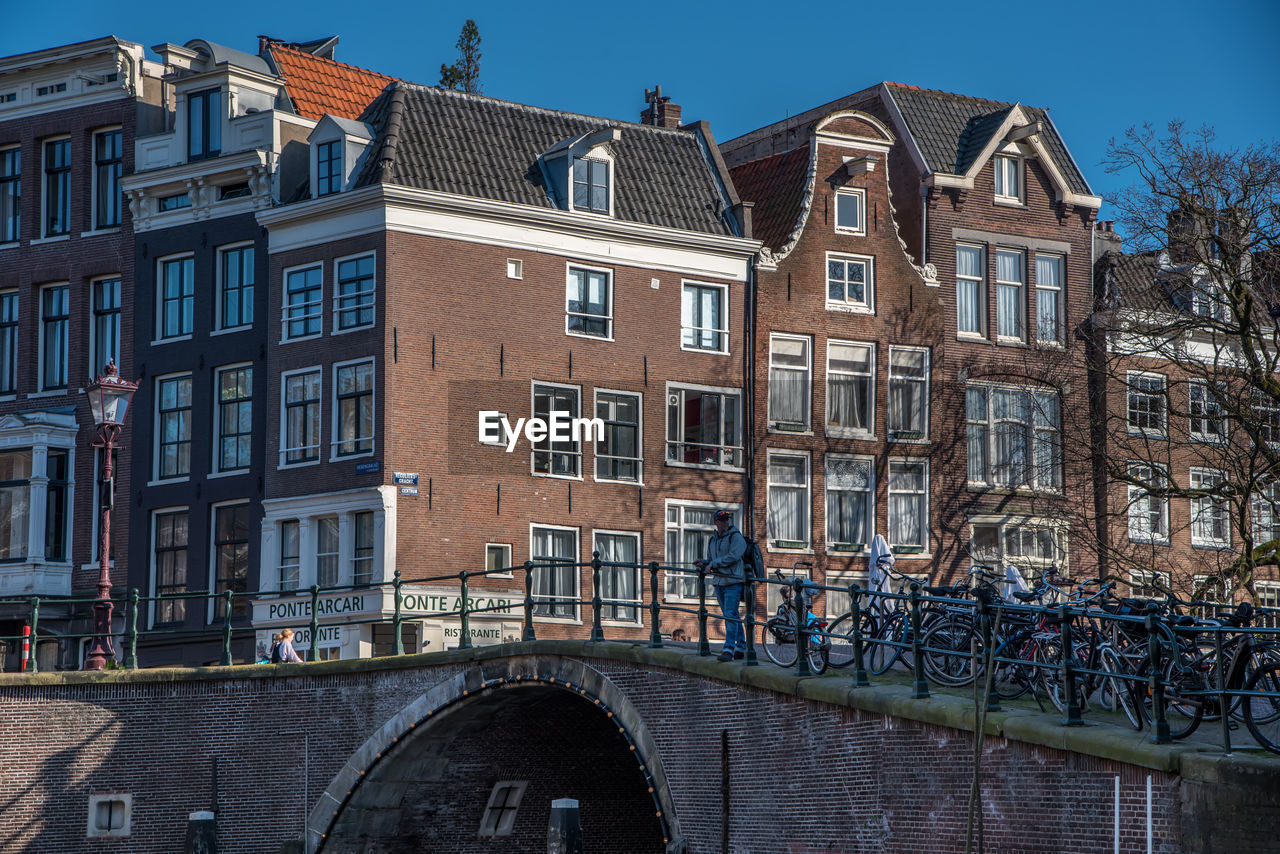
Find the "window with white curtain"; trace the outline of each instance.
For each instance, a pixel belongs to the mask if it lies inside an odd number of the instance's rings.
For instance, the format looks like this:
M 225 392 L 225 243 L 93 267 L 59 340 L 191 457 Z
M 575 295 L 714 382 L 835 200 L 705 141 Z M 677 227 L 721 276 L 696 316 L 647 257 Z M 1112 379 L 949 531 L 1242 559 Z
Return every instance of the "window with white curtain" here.
M 532 595 L 534 602 L 534 614 L 538 616 L 575 619 L 578 612 L 578 529 L 532 525 L 531 530 L 531 561 L 535 563 L 532 582 Z
M 874 472 L 872 459 L 829 454 L 825 459 L 826 521 L 826 545 L 828 550 L 841 551 L 865 550 L 873 535 L 874 525 Z
M 770 426 L 779 429 L 801 431 L 809 429 L 810 341 L 808 337 L 775 334 L 771 336 L 768 410 Z
M 768 528 L 770 545 L 783 548 L 807 548 L 809 544 L 809 457 L 803 454 L 769 453 L 768 458 Z
M 594 548 L 603 563 L 617 563 L 628 564 L 632 566 L 601 566 L 599 596 L 605 601 L 602 607 L 602 619 L 634 623 L 638 621 L 641 598 L 638 564 L 640 533 L 620 532 L 595 532 L 594 537 Z
M 888 471 L 888 510 L 889 544 L 895 551 L 922 552 L 927 548 L 928 464 L 926 460 L 906 459 L 889 460 Z
M 1063 257 L 1051 255 L 1036 255 L 1036 339 L 1042 343 L 1062 343 L 1063 284 Z
M 971 518 L 970 555 L 974 562 L 1001 568 L 1010 563 L 1014 564 L 1026 574 L 1028 569 L 1047 570 L 1051 565 L 1066 572 L 1066 529 L 1048 519 L 1021 517 L 993 517 Z
M 1267 543 L 1280 538 L 1280 481 L 1273 480 L 1259 487 L 1252 499 L 1253 536 L 1257 544 Z
M 1130 463 L 1127 467 L 1128 476 L 1135 482 L 1128 485 L 1128 528 L 1130 540 L 1142 542 L 1167 542 L 1169 535 L 1168 498 L 1158 492 L 1168 485 L 1163 471 L 1158 467 L 1144 463 Z
M 831 340 L 827 347 L 827 387 L 826 391 L 827 433 L 831 435 L 871 437 L 874 433 L 874 383 L 875 345 Z
M 1206 494 L 1191 497 L 1191 538 L 1193 546 L 1202 546 L 1214 548 L 1230 546 L 1230 514 L 1227 500 L 1213 493 L 1224 484 L 1225 478 L 1222 472 L 1207 469 L 1191 468 L 1189 485 L 1192 490 L 1204 490 Z
M 928 434 L 928 392 L 929 350 L 920 348 L 910 348 L 891 346 L 889 354 L 889 375 L 887 428 L 892 438 L 907 439 L 926 439 Z
M 1060 422 L 1057 394 L 1047 389 L 1029 389 L 1020 387 L 970 383 L 966 389 L 968 479 L 970 483 L 1012 488 L 1030 488 L 1058 492 L 1061 488 L 1061 457 L 1058 433 Z
M 997 286 L 997 336 L 1001 338 L 1022 341 L 1024 337 L 1023 319 L 1025 314 L 1024 307 L 1024 286 L 1023 253 L 1018 250 L 998 249 L 997 254 L 996 282 Z
M 986 265 L 984 248 L 976 246 L 957 245 L 956 252 L 957 267 L 956 278 L 957 323 L 959 333 L 986 336 Z

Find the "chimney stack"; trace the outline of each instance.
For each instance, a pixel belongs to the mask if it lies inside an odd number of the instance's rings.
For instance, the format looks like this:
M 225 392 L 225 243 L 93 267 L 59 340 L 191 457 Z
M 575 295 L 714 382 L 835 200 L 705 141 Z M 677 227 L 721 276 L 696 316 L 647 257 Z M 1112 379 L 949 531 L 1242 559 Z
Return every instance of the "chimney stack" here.
M 1167 215 L 1167 238 L 1170 261 L 1176 265 L 1189 264 L 1207 260 L 1211 257 L 1207 244 L 1210 233 L 1203 206 L 1194 204 L 1192 199 L 1185 199 Z
M 640 123 L 659 127 L 676 128 L 681 125 L 681 107 L 670 102 L 670 98 L 662 95 L 661 86 L 657 85 L 653 90 L 645 89 L 645 100 L 648 105 L 641 115 Z

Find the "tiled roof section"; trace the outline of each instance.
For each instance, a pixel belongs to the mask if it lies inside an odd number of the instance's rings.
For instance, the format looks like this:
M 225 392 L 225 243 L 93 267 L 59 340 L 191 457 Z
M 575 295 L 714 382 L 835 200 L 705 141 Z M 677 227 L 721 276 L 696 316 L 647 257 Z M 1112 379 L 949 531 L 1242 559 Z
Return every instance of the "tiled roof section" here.
M 388 87 L 361 117 L 375 127 L 377 148 L 368 159 L 356 186 L 385 183 L 544 208 L 555 208 L 546 191 L 538 157 L 558 142 L 610 127 L 622 128 L 620 139 L 610 145 L 615 158 L 614 217 L 620 220 L 715 234 L 733 234 L 721 212 L 725 203 L 717 181 L 694 133 L 549 110 L 485 97 L 399 82 Z
M 784 244 L 794 229 L 800 217 L 810 157 L 810 147 L 804 146 L 791 151 L 747 162 L 729 170 L 741 200 L 755 203 L 753 211 L 753 236 L 770 249 L 777 250 Z
M 1123 254 L 1112 251 L 1105 254 L 1098 265 L 1097 293 L 1104 305 L 1133 310 L 1168 311 L 1174 306 L 1168 287 L 1159 283 L 1161 268 L 1158 257 L 1153 253 Z
M 1013 104 L 893 83 L 885 83 L 931 170 L 951 174 L 964 174 L 1012 108 Z M 1021 105 L 1032 121 L 1042 121 L 1046 130 L 1041 136 L 1046 148 L 1073 192 L 1092 196 L 1087 182 L 1077 167 L 1044 109 Z
M 270 54 L 286 84 L 288 93 L 297 113 L 305 118 L 317 120 L 328 114 L 357 120 L 366 108 L 395 78 L 310 54 L 277 42 L 270 42 L 268 48 Z

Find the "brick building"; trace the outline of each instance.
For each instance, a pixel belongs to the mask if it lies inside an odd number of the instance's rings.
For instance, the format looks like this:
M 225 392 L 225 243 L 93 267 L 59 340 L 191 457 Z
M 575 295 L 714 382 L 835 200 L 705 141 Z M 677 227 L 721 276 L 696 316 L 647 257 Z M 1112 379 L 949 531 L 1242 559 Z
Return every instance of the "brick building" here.
M 275 627 L 305 623 L 310 612 L 308 586 L 384 585 L 322 594 L 320 657 L 367 655 L 388 644 L 392 575 L 398 569 L 406 583 L 409 648 L 426 641 L 435 649 L 456 644 L 457 620 L 414 617 L 456 607 L 457 581 L 429 581 L 465 569 L 508 567 L 532 558 L 654 560 L 687 566 L 702 551 L 714 507 L 742 508 L 746 492 L 743 306 L 755 242 L 742 238 L 744 216 L 705 124 L 677 126 L 676 108 L 655 100 L 649 126 L 607 120 L 393 82 L 357 121 L 326 115 L 312 133 L 308 197 L 258 216 L 270 232 L 271 319 L 281 324 L 268 347 L 268 453 L 261 545 L 263 589 L 281 591 L 253 602 L 262 639 Z M 511 422 L 560 410 L 600 421 L 604 434 L 563 441 L 519 441 L 514 451 L 478 441 L 481 410 L 503 413 Z M 540 571 L 534 581 L 541 635 L 581 633 L 583 611 L 574 603 L 589 588 L 589 567 Z M 471 590 L 490 611 L 472 619 L 477 642 L 519 636 L 523 588 L 518 576 L 474 578 Z M 610 597 L 637 604 L 647 585 L 636 572 L 606 571 L 602 585 Z M 695 579 L 674 573 L 661 579 L 666 601 L 687 603 L 696 597 Z M 605 609 L 608 622 L 640 631 L 638 607 L 621 604 Z
M 852 338 L 837 355 L 877 353 L 876 370 L 836 368 L 813 359 L 813 387 L 868 389 L 867 420 L 854 432 L 864 444 L 848 444 L 842 426 L 826 430 L 826 454 L 866 454 L 864 468 L 884 472 L 866 489 L 874 514 L 863 530 L 884 532 L 910 571 L 948 577 L 967 569 L 971 561 L 1037 567 L 1072 566 L 1071 528 L 1086 523 L 1080 512 L 1092 496 L 1087 455 L 1067 455 L 1057 441 L 1064 413 L 1087 412 L 1087 368 L 1074 335 L 1091 311 L 1093 218 L 1099 205 L 1045 110 L 890 83 L 883 83 L 724 143 L 721 149 L 735 176 L 748 176 L 762 158 L 793 158 L 790 181 L 773 193 L 801 195 L 803 150 L 823 139 L 823 123 L 839 110 L 863 111 L 882 124 L 888 145 L 883 179 L 875 176 L 873 159 L 828 162 L 817 171 L 812 211 L 825 232 L 821 250 L 828 253 L 826 312 L 839 294 L 850 303 L 850 267 L 870 278 L 874 266 L 855 257 L 857 226 L 840 225 L 844 210 L 855 224 L 859 185 L 846 183 L 853 168 L 889 185 L 882 208 L 869 207 L 862 213 L 874 234 L 875 217 L 893 220 L 909 259 L 920 266 L 926 288 L 884 282 L 907 302 L 852 305 L 854 312 L 896 312 L 900 319 Z M 791 259 L 795 246 L 781 252 L 794 274 L 771 281 L 776 298 L 817 293 L 822 281 L 815 265 Z M 841 471 L 830 484 L 810 476 L 811 518 L 821 518 L 827 501 L 842 507 L 854 481 Z M 865 562 L 834 555 L 829 521 L 819 566 L 865 571 Z M 811 334 L 804 326 L 770 330 L 765 317 L 755 337 L 763 354 L 776 332 Z M 909 405 L 923 373 L 928 417 Z M 769 371 L 786 383 L 785 356 L 780 350 Z M 893 509 L 895 502 L 925 521 L 921 528 Z M 768 434 L 779 427 L 757 420 L 768 442 L 787 441 Z M 766 499 L 755 502 L 761 519 L 771 514 Z M 880 390 L 897 385 L 901 406 Z M 757 398 L 775 397 L 758 382 Z M 769 300 L 761 274 L 761 307 Z M 862 301 L 875 291 L 860 287 Z
M 131 215 L 122 203 L 119 179 L 133 169 L 134 138 L 161 121 L 159 74 L 139 45 L 108 37 L 0 59 L 0 635 L 5 669 L 16 669 L 20 646 L 15 640 L 31 618 L 27 597 L 62 597 L 94 591 L 98 576 L 98 454 L 91 450 L 95 427 L 82 389 L 114 358 L 125 378 L 135 376 Z M 51 600 L 41 609 L 37 637 L 91 631 L 91 611 Z M 86 641 L 37 642 L 37 663 L 43 668 L 79 665 Z M 112 581 L 125 584 L 128 558 L 119 539 L 113 542 Z M 128 451 L 120 450 L 116 494 L 129 495 Z M 129 502 L 119 501 L 113 514 L 119 531 L 128 525 Z

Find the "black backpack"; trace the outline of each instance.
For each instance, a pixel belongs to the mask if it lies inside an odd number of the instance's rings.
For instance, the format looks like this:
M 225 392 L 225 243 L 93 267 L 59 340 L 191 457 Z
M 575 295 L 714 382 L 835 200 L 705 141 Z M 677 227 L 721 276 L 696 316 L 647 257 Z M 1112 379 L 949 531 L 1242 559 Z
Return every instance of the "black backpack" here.
M 760 581 L 764 579 L 766 574 L 763 556 L 757 540 L 743 536 L 746 543 L 746 549 L 743 556 L 744 574 L 747 581 Z

